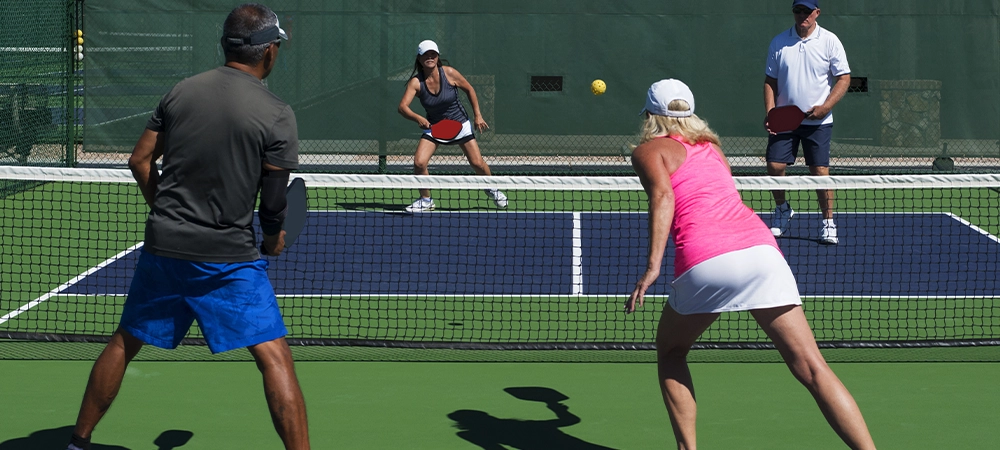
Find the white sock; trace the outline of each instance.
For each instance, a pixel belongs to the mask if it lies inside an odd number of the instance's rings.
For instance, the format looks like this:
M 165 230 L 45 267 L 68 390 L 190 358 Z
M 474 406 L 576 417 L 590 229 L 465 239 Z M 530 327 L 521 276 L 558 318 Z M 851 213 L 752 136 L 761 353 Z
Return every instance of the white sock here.
M 825 219 L 823 220 L 823 224 L 825 227 L 829 227 L 836 228 L 836 226 L 833 219 Z

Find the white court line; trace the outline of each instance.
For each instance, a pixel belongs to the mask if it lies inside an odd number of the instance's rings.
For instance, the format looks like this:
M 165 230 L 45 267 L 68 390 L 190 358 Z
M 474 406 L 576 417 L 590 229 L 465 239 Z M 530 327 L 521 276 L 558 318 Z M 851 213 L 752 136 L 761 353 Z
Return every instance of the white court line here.
M 579 296 L 583 295 L 583 287 L 584 283 L 583 276 L 582 237 L 582 226 L 581 213 L 574 211 L 573 216 L 572 243 L 572 290 L 571 294 L 575 296 Z
M 0 325 L 31 309 L 72 286 L 88 276 L 118 260 L 135 250 L 142 247 L 143 243 L 139 243 L 92 268 L 77 276 L 46 294 L 1 317 L 0 318 Z
M 142 116 L 143 117 L 147 117 L 151 115 L 155 111 L 151 110 L 150 111 L 134 114 L 127 116 L 114 119 L 91 125 L 94 126 L 102 126 Z
M 985 230 L 956 215 L 951 213 L 943 213 L 964 225 L 977 232 L 985 236 L 989 239 L 994 241 L 1000 243 L 1000 238 L 991 234 Z

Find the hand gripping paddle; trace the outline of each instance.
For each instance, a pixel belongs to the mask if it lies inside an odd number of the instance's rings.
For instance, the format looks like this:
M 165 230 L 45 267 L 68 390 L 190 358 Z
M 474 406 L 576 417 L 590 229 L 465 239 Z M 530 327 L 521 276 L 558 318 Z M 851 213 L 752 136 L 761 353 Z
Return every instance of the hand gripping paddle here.
M 804 112 L 794 105 L 785 105 L 787 106 L 777 107 L 770 110 L 767 115 L 767 122 L 769 130 L 774 133 L 781 133 L 791 131 L 797 129 L 806 116 Z
M 461 131 L 463 127 L 461 122 L 449 119 L 444 119 L 430 126 L 431 136 L 437 139 L 444 140 L 450 140 L 455 138 Z

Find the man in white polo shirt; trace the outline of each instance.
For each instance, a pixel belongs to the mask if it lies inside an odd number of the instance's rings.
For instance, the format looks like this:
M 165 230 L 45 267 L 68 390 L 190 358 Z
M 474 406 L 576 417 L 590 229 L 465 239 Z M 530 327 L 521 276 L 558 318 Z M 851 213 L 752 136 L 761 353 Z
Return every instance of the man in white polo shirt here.
M 795 25 L 775 37 L 769 45 L 764 88 L 765 110 L 795 104 L 807 115 L 797 130 L 776 134 L 764 123 L 770 134 L 766 156 L 768 175 L 784 177 L 786 166 L 794 164 L 800 142 L 811 175 L 829 176 L 830 145 L 833 123 L 832 109 L 846 93 L 850 83 L 850 70 L 843 45 L 835 34 L 819 26 L 816 21 L 820 14 L 818 0 L 794 0 L 792 9 Z M 826 244 L 835 244 L 839 242 L 833 216 L 833 192 L 828 190 L 816 190 L 823 221 L 819 241 Z M 782 190 L 772 191 L 776 206 L 771 222 L 771 232 L 777 237 L 784 235 L 794 214 Z

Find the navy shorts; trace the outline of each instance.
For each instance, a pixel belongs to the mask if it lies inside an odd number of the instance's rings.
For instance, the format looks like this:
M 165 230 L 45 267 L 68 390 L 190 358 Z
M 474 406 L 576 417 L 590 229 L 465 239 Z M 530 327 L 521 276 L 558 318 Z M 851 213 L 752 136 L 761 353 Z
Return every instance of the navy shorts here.
M 800 142 L 801 144 L 804 158 L 807 166 L 829 167 L 831 137 L 833 124 L 817 125 L 803 125 L 791 132 L 770 135 L 766 155 L 766 161 L 782 163 L 793 165 L 797 156 Z
M 140 256 L 123 310 L 120 327 L 142 341 L 160 348 L 175 349 L 187 333 L 193 321 L 197 320 L 212 353 L 217 353 L 258 344 L 282 337 L 287 334 L 276 297 L 267 275 L 268 262 L 263 259 L 248 262 L 230 263 L 208 263 L 175 259 L 159 256 L 143 251 Z

